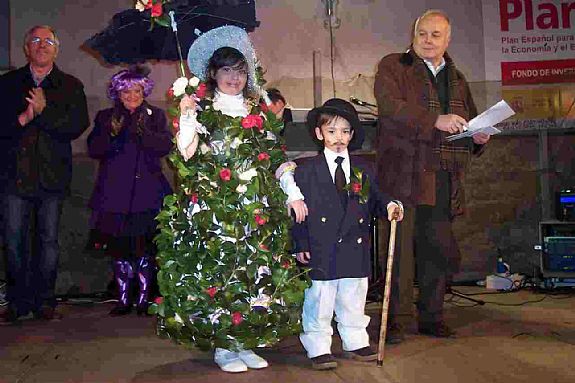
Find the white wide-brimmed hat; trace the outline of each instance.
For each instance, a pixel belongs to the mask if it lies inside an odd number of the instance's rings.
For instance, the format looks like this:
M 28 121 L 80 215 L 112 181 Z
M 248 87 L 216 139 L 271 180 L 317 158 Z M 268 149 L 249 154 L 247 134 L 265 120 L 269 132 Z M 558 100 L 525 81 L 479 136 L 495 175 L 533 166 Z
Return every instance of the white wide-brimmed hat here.
M 194 41 L 189 50 L 187 60 L 190 71 L 201 80 L 205 82 L 207 74 L 206 70 L 209 61 L 215 51 L 220 48 L 225 47 L 229 47 L 234 48 L 241 52 L 245 58 L 248 66 L 248 80 L 247 85 L 249 90 L 257 90 L 256 77 L 256 54 L 246 31 L 240 27 L 232 26 L 225 26 L 213 29 L 201 35 Z

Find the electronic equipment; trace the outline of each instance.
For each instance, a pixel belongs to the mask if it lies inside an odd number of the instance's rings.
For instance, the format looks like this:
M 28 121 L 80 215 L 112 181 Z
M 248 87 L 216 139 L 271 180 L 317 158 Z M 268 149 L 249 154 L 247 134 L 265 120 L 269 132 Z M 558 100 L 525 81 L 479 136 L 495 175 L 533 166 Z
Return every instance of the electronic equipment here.
M 575 221 L 575 187 L 573 188 L 567 188 L 563 189 L 556 194 L 556 211 L 557 219 L 561 221 Z

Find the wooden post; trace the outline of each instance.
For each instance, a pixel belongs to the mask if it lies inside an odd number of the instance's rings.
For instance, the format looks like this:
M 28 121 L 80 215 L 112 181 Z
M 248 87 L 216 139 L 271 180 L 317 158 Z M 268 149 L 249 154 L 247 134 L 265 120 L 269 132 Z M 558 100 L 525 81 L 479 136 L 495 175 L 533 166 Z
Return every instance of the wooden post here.
M 318 107 L 322 105 L 322 82 L 321 59 L 321 50 L 313 50 L 313 87 L 314 107 Z

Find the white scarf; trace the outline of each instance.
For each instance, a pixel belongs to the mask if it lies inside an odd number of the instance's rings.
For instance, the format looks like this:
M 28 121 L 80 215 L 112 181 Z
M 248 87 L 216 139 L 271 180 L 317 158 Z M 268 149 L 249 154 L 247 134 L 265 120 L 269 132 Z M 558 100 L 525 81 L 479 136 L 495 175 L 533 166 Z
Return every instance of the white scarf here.
M 249 112 L 247 108 L 243 94 L 241 93 L 237 95 L 230 95 L 223 93 L 216 89 L 213 102 L 213 108 L 220 111 L 224 114 L 233 117 L 243 117 L 248 116 Z

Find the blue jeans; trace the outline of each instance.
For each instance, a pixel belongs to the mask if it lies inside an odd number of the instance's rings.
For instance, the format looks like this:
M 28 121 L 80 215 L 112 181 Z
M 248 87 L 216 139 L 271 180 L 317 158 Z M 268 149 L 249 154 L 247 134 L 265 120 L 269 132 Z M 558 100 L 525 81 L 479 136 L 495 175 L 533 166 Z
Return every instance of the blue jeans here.
M 62 196 L 51 196 L 39 198 L 26 198 L 12 194 L 4 195 L 4 234 L 7 264 L 7 298 L 12 309 L 16 311 L 18 315 L 25 315 L 30 311 L 37 312 L 43 306 L 56 307 L 55 288 L 59 255 L 58 230 L 62 206 Z M 31 249 L 28 245 L 28 233 L 31 214 L 36 216 L 36 233 L 32 233 L 36 244 Z

